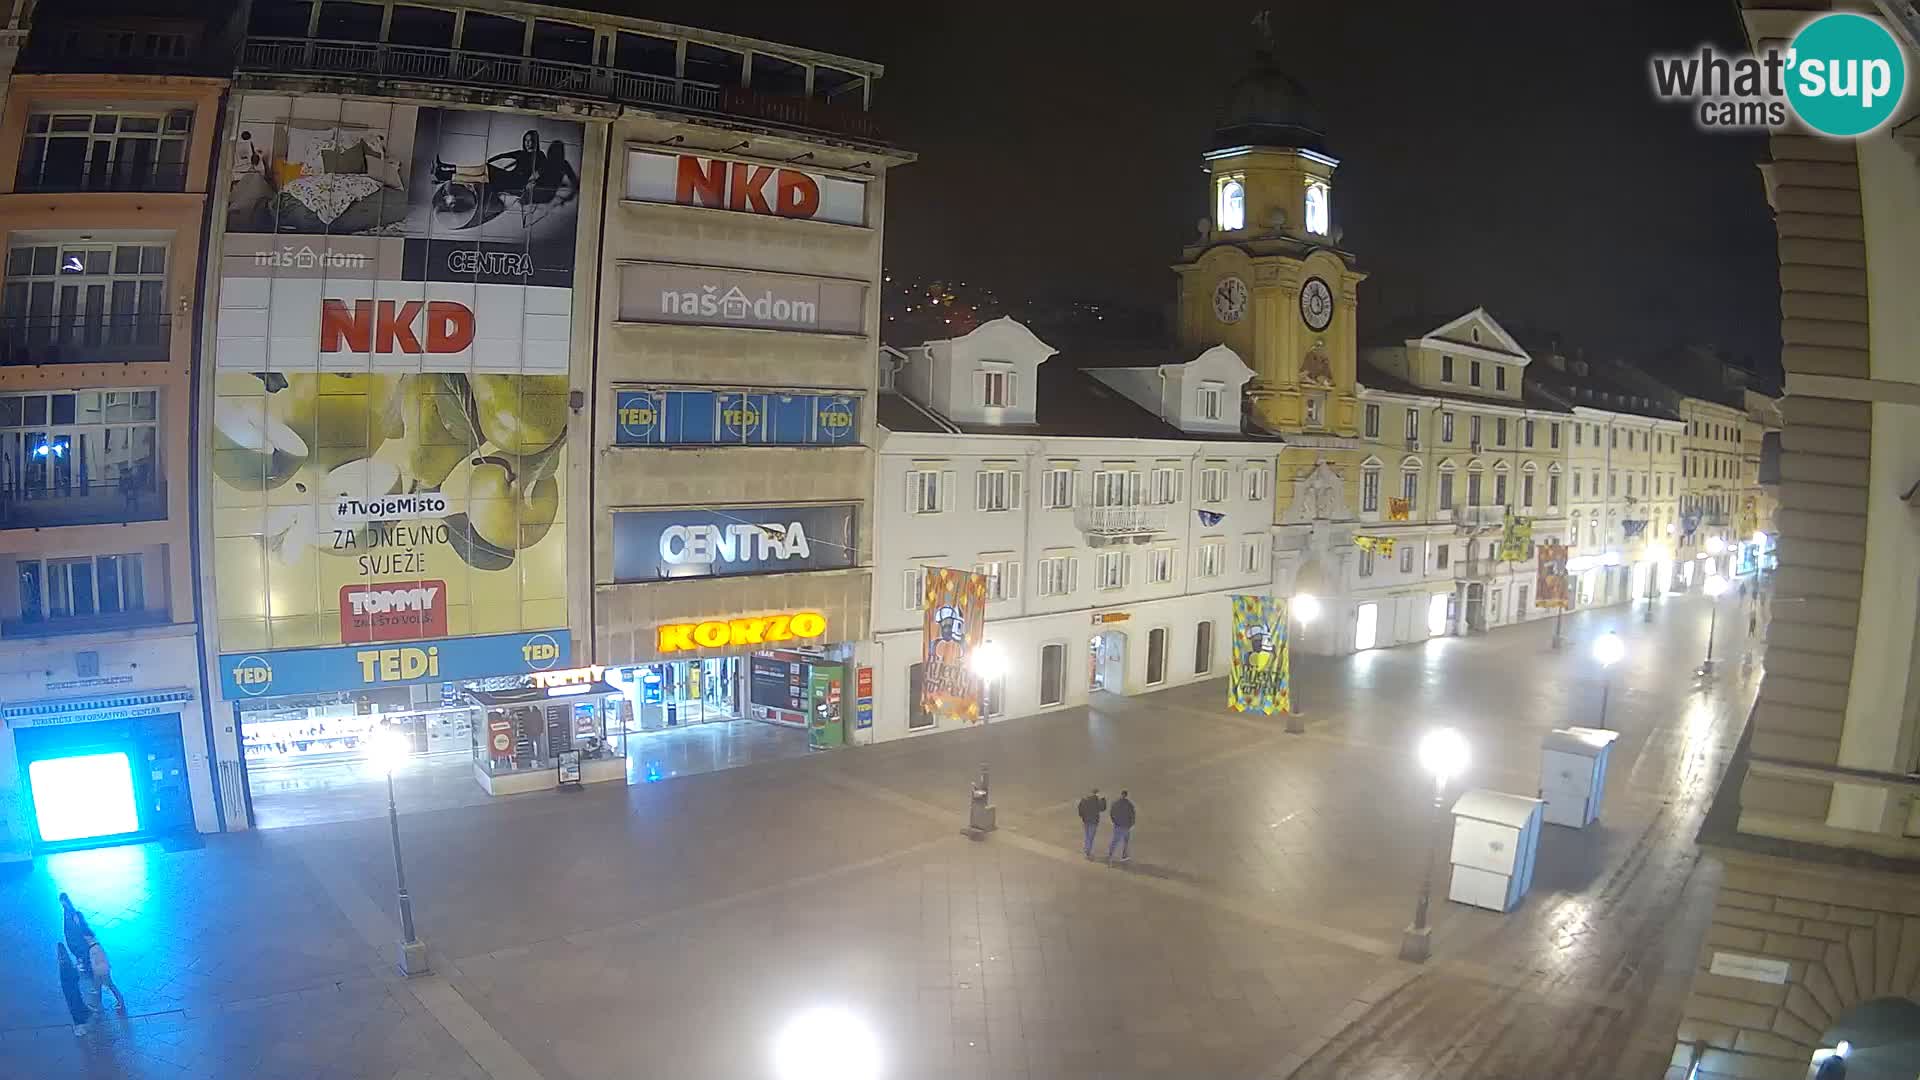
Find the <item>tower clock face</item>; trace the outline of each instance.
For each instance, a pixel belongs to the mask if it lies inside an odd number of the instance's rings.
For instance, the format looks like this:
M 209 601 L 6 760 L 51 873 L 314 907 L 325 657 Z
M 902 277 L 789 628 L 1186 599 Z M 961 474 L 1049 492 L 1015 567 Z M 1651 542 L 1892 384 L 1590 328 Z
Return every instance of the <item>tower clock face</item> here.
M 1229 324 L 1237 323 L 1245 315 L 1248 299 L 1248 290 L 1243 280 L 1234 276 L 1228 276 L 1218 282 L 1213 293 L 1213 309 L 1219 321 Z
M 1331 322 L 1334 304 L 1331 289 L 1325 281 L 1316 277 L 1310 277 L 1304 284 L 1300 293 L 1300 308 L 1303 321 L 1314 332 L 1324 331 Z

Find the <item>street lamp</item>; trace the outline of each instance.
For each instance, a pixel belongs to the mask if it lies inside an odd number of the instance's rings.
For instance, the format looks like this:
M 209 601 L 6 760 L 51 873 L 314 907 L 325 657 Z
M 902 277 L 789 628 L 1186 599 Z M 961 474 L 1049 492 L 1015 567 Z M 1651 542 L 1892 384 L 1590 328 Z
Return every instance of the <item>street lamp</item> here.
M 1600 727 L 1604 729 L 1608 728 L 1607 715 L 1610 690 L 1610 671 L 1612 666 L 1624 657 L 1625 651 L 1624 643 L 1617 633 L 1607 632 L 1596 640 L 1592 650 L 1593 659 L 1601 666 L 1603 675 L 1603 686 L 1600 713 Z
M 426 944 L 417 938 L 411 900 L 405 877 L 393 776 L 394 768 L 406 755 L 405 737 L 397 732 L 389 730 L 377 733 L 370 743 L 369 757 L 385 771 L 389 800 L 390 836 L 396 876 L 398 906 L 401 920 L 402 939 L 399 944 L 398 965 L 400 972 L 407 977 L 428 974 L 429 966 Z
M 1289 606 L 1290 612 L 1300 623 L 1303 629 L 1318 617 L 1321 611 L 1321 603 L 1312 593 L 1298 593 L 1292 599 Z M 1303 711 L 1297 707 L 1298 697 L 1297 688 L 1289 677 L 1289 706 L 1285 731 L 1291 734 L 1304 734 Z
M 1447 781 L 1463 770 L 1469 754 L 1466 740 L 1452 728 L 1438 728 L 1425 735 L 1418 746 L 1418 759 L 1422 768 L 1433 775 L 1435 780 L 1434 805 L 1436 819 L 1444 823 L 1444 798 Z M 1429 912 L 1435 861 L 1435 845 L 1429 837 L 1425 873 L 1412 924 L 1405 930 L 1399 956 L 1405 962 L 1422 963 L 1429 959 L 1431 930 L 1429 923 Z
M 1727 580 L 1718 574 L 1713 574 L 1704 582 L 1703 591 L 1710 600 L 1710 625 L 1706 656 L 1700 671 L 1701 675 L 1711 675 L 1714 669 L 1713 648 L 1717 625 L 1717 600 L 1727 589 Z
M 879 1044 L 870 1027 L 850 1011 L 841 1008 L 824 1007 L 807 1010 L 791 1019 L 776 1037 L 773 1056 L 776 1076 L 781 1080 L 877 1080 L 882 1071 Z

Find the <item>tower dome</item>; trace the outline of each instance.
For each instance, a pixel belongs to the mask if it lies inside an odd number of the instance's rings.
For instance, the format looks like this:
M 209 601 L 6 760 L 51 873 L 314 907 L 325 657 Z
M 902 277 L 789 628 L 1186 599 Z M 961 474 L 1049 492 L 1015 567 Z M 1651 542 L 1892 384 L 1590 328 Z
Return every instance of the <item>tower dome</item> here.
M 1276 65 L 1270 46 L 1264 45 L 1257 50 L 1252 68 L 1233 85 L 1220 112 L 1213 139 L 1213 149 L 1247 146 L 1291 147 L 1321 151 L 1325 128 L 1319 111 L 1304 85 Z

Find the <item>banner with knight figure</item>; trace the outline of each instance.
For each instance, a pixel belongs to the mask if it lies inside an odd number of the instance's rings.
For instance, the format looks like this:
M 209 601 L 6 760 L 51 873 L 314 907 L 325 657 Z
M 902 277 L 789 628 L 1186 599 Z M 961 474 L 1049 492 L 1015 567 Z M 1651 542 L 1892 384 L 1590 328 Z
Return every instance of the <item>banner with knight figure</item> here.
M 973 656 L 983 640 L 988 577 L 952 568 L 929 568 L 925 575 L 922 710 L 937 723 L 944 720 L 970 724 L 981 720 L 980 685 L 972 667 Z
M 1270 596 L 1236 595 L 1231 598 L 1234 622 L 1229 684 L 1229 707 L 1238 712 L 1253 711 L 1268 715 L 1290 712 L 1290 649 L 1288 637 L 1288 601 Z
M 1540 544 L 1537 549 L 1538 566 L 1535 605 L 1544 608 L 1565 608 L 1569 606 L 1569 580 L 1567 574 L 1568 547 L 1563 544 L 1550 542 Z

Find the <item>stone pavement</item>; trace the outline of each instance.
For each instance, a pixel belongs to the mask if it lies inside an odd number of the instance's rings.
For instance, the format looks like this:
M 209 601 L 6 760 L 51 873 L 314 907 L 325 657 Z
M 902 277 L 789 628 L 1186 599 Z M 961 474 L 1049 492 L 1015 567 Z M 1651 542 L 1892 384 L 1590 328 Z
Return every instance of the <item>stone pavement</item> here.
M 888 1078 L 1661 1077 L 1708 913 L 1712 883 L 1690 840 L 1758 684 L 1759 666 L 1739 663 L 1745 621 L 1722 599 L 1719 676 L 1694 678 L 1706 635 L 1706 600 L 1663 599 L 1652 625 L 1622 607 L 1568 617 L 1566 650 L 1549 650 L 1550 621 L 1340 659 L 1298 657 L 1296 681 L 1311 731 L 1289 737 L 1278 720 L 1227 713 L 1218 682 L 953 733 L 633 787 L 547 794 L 403 816 L 409 881 L 436 975 L 406 982 L 390 968 L 397 923 L 385 822 L 359 821 L 209 838 L 203 848 L 170 852 L 151 846 L 59 855 L 0 882 L 0 1077 L 491 1078 L 495 1080 L 770 1077 L 770 1042 L 786 1017 L 821 1003 L 850 1008 L 877 1032 Z M 1532 895 L 1510 916 L 1436 901 L 1433 962 L 1417 968 L 1395 958 L 1428 851 L 1443 841 L 1411 744 L 1430 725 L 1457 725 L 1474 750 L 1465 784 L 1531 794 L 1538 785 L 1539 738 L 1551 727 L 1595 721 L 1600 686 L 1585 644 L 1605 628 L 1619 629 L 1630 651 L 1615 673 L 1610 717 L 1620 730 L 1603 820 L 1584 832 L 1547 827 Z M 62 888 L 93 916 L 132 1007 L 77 1039 L 66 1026 L 51 955 Z M 1082 860 L 1072 802 L 1088 784 L 1131 789 L 1141 809 L 1133 864 L 1116 870 Z M 1003 829 L 979 844 L 960 837 L 968 783 L 979 761 L 990 761 Z

